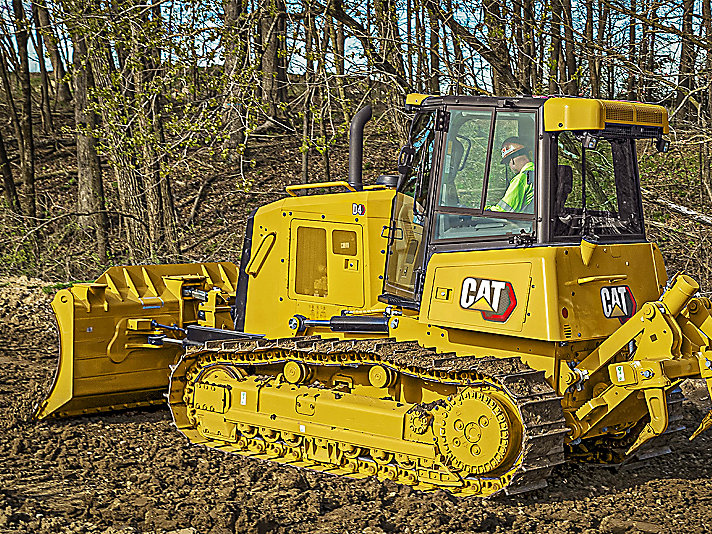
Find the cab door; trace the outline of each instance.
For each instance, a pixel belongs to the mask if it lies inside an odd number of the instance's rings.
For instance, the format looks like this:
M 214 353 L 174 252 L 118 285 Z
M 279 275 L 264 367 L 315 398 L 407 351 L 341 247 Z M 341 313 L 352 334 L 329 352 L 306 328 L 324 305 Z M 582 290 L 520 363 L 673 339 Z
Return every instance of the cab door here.
M 426 213 L 431 174 L 437 148 L 438 133 L 435 128 L 436 112 L 420 113 L 412 122 L 409 145 L 403 151 L 412 150 L 412 160 L 401 174 L 405 176 L 393 201 L 390 224 L 388 230 L 388 240 L 383 292 L 387 296 L 394 296 L 401 300 L 409 301 L 416 306 L 419 299 L 425 250 L 424 238 L 427 234 L 426 221 Z M 440 110 L 438 114 L 447 112 Z

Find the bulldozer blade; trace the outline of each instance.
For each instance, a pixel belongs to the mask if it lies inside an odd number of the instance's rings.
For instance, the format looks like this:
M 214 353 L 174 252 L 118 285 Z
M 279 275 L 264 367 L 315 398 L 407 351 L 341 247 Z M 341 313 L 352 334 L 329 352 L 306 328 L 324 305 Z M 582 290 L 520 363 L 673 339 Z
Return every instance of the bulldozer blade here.
M 156 323 L 182 328 L 193 325 L 232 329 L 230 306 L 234 301 L 237 279 L 237 267 L 231 263 L 221 263 L 112 267 L 93 283 L 79 283 L 58 292 L 52 302 L 59 334 L 60 350 L 54 381 L 47 398 L 38 404 L 33 414 L 35 418 L 64 417 L 164 403 L 169 381 L 169 368 L 183 352 L 180 330 L 166 330 L 156 327 Z M 155 343 L 162 336 L 172 337 L 173 343 Z M 149 336 L 157 336 L 152 343 Z

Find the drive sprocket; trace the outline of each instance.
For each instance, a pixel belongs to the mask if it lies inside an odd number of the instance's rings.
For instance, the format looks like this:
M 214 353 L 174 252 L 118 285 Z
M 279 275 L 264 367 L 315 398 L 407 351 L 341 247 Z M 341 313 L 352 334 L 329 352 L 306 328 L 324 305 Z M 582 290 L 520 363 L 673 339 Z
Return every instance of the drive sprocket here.
M 490 392 L 469 388 L 450 400 L 446 406 L 438 410 L 436 429 L 439 450 L 445 459 L 445 464 L 457 470 L 472 474 L 494 473 L 507 470 L 512 467 L 522 440 L 523 429 L 518 417 L 510 415 L 512 408 L 508 407 L 504 393 L 495 391 Z

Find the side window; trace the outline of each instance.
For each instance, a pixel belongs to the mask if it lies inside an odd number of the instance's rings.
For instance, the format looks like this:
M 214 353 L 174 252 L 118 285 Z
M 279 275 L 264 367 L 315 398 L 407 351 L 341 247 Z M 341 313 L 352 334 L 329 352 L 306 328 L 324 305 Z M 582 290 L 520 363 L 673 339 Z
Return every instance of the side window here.
M 332 233 L 332 249 L 333 253 L 338 255 L 353 256 L 357 255 L 357 239 L 356 232 L 343 230 L 334 230 Z
M 496 212 L 533 214 L 534 210 L 535 172 L 534 149 L 536 140 L 535 133 L 535 114 L 522 112 L 497 112 L 487 188 L 486 205 L 485 209 Z
M 500 239 L 533 232 L 535 181 L 536 112 L 525 110 L 515 112 L 507 111 L 494 111 L 488 109 L 476 110 L 452 110 L 445 151 L 439 194 L 439 202 L 435 207 L 434 240 Z
M 609 141 L 601 138 L 594 149 L 586 150 L 587 184 L 587 209 L 596 210 L 615 211 L 616 195 L 614 170 L 613 165 L 612 148 Z M 582 144 L 571 131 L 560 132 L 558 139 L 558 165 L 565 168 L 560 170 L 560 174 L 571 174 L 571 183 L 559 192 L 565 195 L 564 207 L 573 209 L 582 207 Z M 562 182 L 567 181 L 566 177 L 562 176 Z
M 442 180 L 440 190 L 440 206 L 480 209 L 485 175 L 487 152 L 491 123 L 492 112 L 485 110 L 476 110 L 472 111 L 452 111 L 450 121 L 450 125 L 445 149 Z
M 639 202 L 639 191 L 635 176 L 635 146 L 633 140 L 598 138 L 595 147 L 584 149 L 581 140 L 572 132 L 560 132 L 557 141 L 557 166 L 552 195 L 552 226 L 554 236 L 580 236 L 587 232 L 596 235 L 643 234 Z M 582 196 L 584 189 L 586 198 L 584 204 Z M 585 187 L 582 173 L 585 168 Z
M 327 252 L 326 229 L 302 226 L 297 229 L 296 265 L 295 270 L 295 292 L 299 294 L 323 297 L 328 296 Z

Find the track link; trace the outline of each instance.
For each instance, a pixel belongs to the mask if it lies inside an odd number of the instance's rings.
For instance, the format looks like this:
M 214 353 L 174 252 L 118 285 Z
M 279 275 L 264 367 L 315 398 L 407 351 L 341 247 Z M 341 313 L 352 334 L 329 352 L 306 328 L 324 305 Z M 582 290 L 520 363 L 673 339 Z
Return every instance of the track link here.
M 212 342 L 203 349 L 187 352 L 171 370 L 169 403 L 176 427 L 192 442 L 243 455 L 356 478 L 371 476 L 407 484 L 425 492 L 443 489 L 459 495 L 489 496 L 504 491 L 511 495 L 544 487 L 553 466 L 564 462 L 563 440 L 567 431 L 560 401 L 542 373 L 531 369 L 518 358 L 480 358 L 439 353 L 414 343 L 389 340 L 331 340 L 312 337 L 271 340 Z M 476 413 L 475 422 L 467 418 Z

